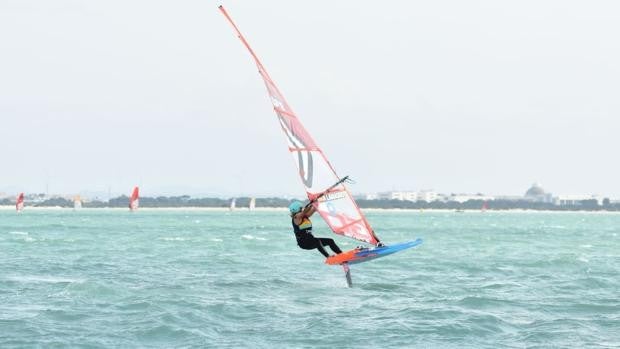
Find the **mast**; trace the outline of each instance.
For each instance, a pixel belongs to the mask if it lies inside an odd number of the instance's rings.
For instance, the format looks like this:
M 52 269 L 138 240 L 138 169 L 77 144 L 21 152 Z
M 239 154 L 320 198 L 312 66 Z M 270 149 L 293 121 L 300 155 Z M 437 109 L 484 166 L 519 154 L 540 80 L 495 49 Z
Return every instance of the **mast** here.
M 288 144 L 288 149 L 293 157 L 308 198 L 312 202 L 314 207 L 334 233 L 375 245 L 379 244 L 379 240 L 350 193 L 322 151 L 300 121 L 286 100 L 241 32 L 223 7 L 219 5 L 219 9 L 234 29 L 237 35 L 252 57 L 264 82 L 275 112 Z M 335 187 L 332 183 L 338 183 Z

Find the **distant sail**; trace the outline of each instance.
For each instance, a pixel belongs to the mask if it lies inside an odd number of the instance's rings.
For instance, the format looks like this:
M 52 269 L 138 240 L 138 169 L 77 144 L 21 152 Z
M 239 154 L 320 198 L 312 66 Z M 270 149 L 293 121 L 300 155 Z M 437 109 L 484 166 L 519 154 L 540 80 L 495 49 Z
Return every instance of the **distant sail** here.
M 24 193 L 22 192 L 23 193 L 19 193 L 16 199 L 16 211 L 19 213 L 23 211 L 24 207 Z
M 232 198 L 229 209 L 232 211 L 233 210 L 235 210 L 236 206 L 236 198 Z
M 223 7 L 219 6 L 220 10 L 233 27 L 237 35 L 252 56 L 258 68 L 259 73 L 264 81 L 274 110 L 288 143 L 288 149 L 292 156 L 297 167 L 299 175 L 307 193 L 307 197 L 311 200 L 316 198 L 324 192 L 340 179 L 326 157 L 297 117 L 246 40 Z M 375 245 L 379 242 L 371 227 L 344 184 L 341 183 L 331 189 L 313 204 L 317 211 L 335 233 Z
M 139 205 L 139 189 L 136 185 L 133 190 L 130 198 L 129 207 L 130 211 L 134 211 L 138 209 Z
M 78 210 L 82 208 L 82 200 L 80 196 L 81 195 L 76 195 L 73 199 L 74 206 L 74 210 Z
M 482 207 L 481 206 L 481 211 L 484 212 L 488 209 L 488 202 L 486 201 L 484 201 Z
M 256 202 L 255 198 L 251 198 L 249 204 L 249 210 L 252 211 L 255 209 L 255 202 Z

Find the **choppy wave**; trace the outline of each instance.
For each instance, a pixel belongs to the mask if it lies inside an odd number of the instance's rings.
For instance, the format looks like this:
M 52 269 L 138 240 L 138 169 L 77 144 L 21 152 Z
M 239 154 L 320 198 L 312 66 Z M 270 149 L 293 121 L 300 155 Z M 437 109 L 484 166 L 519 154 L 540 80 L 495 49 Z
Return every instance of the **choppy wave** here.
M 35 242 L 39 240 L 35 238 L 30 236 L 27 234 L 15 234 L 15 236 L 10 239 L 14 241 L 29 242 Z
M 47 275 L 24 275 L 20 276 L 10 276 L 5 279 L 16 282 L 23 283 L 80 283 L 85 281 L 82 279 L 76 279 L 72 278 L 55 276 Z
M 242 234 L 242 238 L 248 240 L 253 240 L 266 241 L 267 239 L 263 237 L 259 237 L 248 234 L 244 234 L 243 236 Z
M 619 348 L 620 290 L 620 240 L 614 237 L 620 224 L 620 215 L 588 215 L 587 225 L 581 222 L 582 214 L 548 214 L 506 213 L 458 215 L 428 212 L 371 212 L 368 218 L 384 242 L 391 243 L 422 237 L 426 241 L 420 247 L 371 262 L 351 266 L 354 288 L 347 288 L 342 268 L 324 265 L 324 257 L 317 251 L 298 248 L 288 220 L 278 212 L 255 211 L 250 215 L 243 212 L 140 211 L 128 218 L 124 212 L 88 210 L 66 214 L 58 210 L 17 217 L 0 211 L 0 231 L 7 232 L 0 241 L 0 348 L 41 347 L 110 347 L 325 348 L 330 347 L 393 348 Z M 343 249 L 360 243 L 331 234 L 318 217 L 314 222 L 321 236 L 333 237 Z
M 186 241 L 190 240 L 188 238 L 180 237 L 160 237 L 159 240 L 168 241 Z

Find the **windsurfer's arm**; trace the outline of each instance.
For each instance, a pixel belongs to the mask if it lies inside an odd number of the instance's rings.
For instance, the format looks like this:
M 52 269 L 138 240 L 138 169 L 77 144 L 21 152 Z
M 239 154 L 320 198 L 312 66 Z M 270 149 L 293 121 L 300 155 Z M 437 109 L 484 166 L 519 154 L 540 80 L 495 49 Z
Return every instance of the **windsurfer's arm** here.
M 301 224 L 302 221 L 304 217 L 310 217 L 316 211 L 313 205 L 311 203 L 307 205 L 301 211 L 294 215 L 294 218 L 295 224 Z
M 317 211 L 311 201 L 309 204 L 305 206 L 301 213 L 306 217 L 309 217 Z

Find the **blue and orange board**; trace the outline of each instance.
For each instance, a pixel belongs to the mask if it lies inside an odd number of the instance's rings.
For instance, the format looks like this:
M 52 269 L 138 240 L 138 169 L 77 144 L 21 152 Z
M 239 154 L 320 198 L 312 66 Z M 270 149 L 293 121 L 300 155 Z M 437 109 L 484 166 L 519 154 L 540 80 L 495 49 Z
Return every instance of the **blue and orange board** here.
M 414 247 L 422 243 L 422 239 L 419 238 L 412 241 L 386 246 L 378 247 L 370 249 L 365 248 L 361 249 L 358 248 L 341 253 L 327 258 L 325 263 L 331 265 L 348 264 L 352 264 L 364 262 L 379 258 L 398 252 Z

